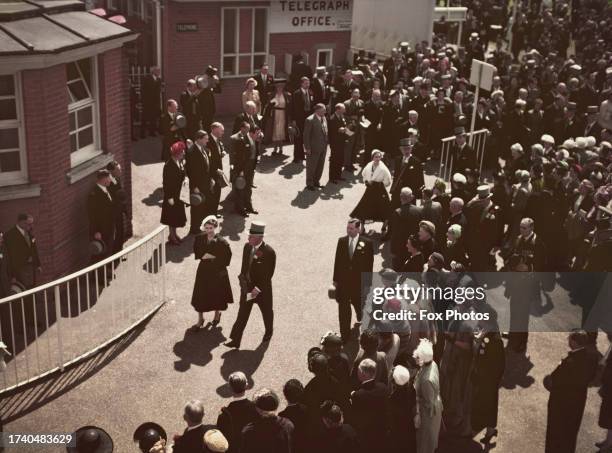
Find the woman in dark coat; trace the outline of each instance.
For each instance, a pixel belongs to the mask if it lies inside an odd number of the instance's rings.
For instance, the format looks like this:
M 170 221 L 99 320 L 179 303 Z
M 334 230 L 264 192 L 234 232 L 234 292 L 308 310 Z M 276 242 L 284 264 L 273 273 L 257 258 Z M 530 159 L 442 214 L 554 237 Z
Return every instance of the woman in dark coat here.
M 177 234 L 176 229 L 180 227 L 184 227 L 186 223 L 186 217 L 184 204 L 180 199 L 181 190 L 185 177 L 185 171 L 183 163 L 183 159 L 185 151 L 185 146 L 184 142 L 180 141 L 173 144 L 171 148 L 171 157 L 165 164 L 163 170 L 163 198 L 161 219 L 161 223 L 170 227 L 169 242 L 173 245 L 177 245 L 181 243 L 181 239 Z
M 227 269 L 230 263 L 232 254 L 228 242 L 215 232 L 218 222 L 215 215 L 208 215 L 202 223 L 202 233 L 197 235 L 194 242 L 194 256 L 196 260 L 200 260 L 197 271 L 191 304 L 198 313 L 198 323 L 191 327 L 191 331 L 198 331 L 204 324 L 203 312 L 215 311 L 215 316 L 211 324 L 215 326 L 220 322 L 221 312 L 227 309 L 227 305 L 233 302 L 233 296 Z
M 416 392 L 414 386 L 414 380 L 411 376 L 409 370 L 405 367 L 401 365 L 396 365 L 391 373 L 392 381 L 392 391 L 389 398 L 390 418 L 390 452 L 395 453 L 416 451 L 416 430 L 414 424 L 414 418 L 416 414 Z
M 460 239 L 462 235 L 462 227 L 458 224 L 453 224 L 448 229 L 446 234 L 447 238 L 446 245 L 443 254 L 446 263 L 449 269 L 452 267 L 451 264 L 453 262 L 462 264 L 465 269 L 470 269 L 470 264 L 463 241 Z
M 472 397 L 472 407 L 471 418 L 472 430 L 478 432 L 486 427 L 486 432 L 482 442 L 487 445 L 493 437 L 497 435 L 497 426 L 500 383 L 505 370 L 505 355 L 504 346 L 497 323 L 497 314 L 490 309 L 490 321 L 483 321 L 480 332 L 474 338 L 474 357 L 472 377 L 473 390 Z

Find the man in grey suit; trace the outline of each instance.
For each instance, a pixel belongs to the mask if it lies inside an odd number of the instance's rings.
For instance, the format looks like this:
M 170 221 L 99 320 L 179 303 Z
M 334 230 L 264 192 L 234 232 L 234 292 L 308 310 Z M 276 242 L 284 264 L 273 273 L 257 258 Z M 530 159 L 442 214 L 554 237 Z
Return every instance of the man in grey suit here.
M 325 159 L 327 153 L 328 137 L 328 128 L 327 121 L 325 117 L 326 109 L 325 105 L 320 103 L 315 106 L 314 112 L 306 119 L 304 128 L 303 137 L 304 148 L 306 156 L 306 189 L 312 191 L 316 188 L 323 188 L 320 184 L 320 180 L 323 170 Z

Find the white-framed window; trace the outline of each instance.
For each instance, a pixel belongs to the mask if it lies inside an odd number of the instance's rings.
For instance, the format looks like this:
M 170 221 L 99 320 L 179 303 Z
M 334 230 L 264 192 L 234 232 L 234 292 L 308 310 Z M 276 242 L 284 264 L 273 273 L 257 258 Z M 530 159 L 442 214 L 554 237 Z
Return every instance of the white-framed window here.
M 21 92 L 20 73 L 15 74 L 0 75 L 0 186 L 19 184 L 27 182 L 26 154 L 24 129 L 22 121 L 23 115 Z
M 67 80 L 67 88 L 69 99 L 68 110 L 69 118 L 71 165 L 73 167 L 100 154 L 101 150 L 98 144 L 98 132 L 99 120 L 97 98 L 97 72 L 96 57 L 87 58 L 66 64 Z
M 107 9 L 112 11 L 116 11 L 118 8 L 117 4 L 117 0 L 107 0 Z
M 143 2 L 143 9 L 142 7 L 143 14 L 143 18 L 142 18 L 144 22 L 148 23 L 152 22 L 153 16 L 153 5 L 152 1 L 148 0 L 142 0 Z
M 323 66 L 328 67 L 332 65 L 333 59 L 333 49 L 318 49 L 317 52 L 317 62 L 316 66 Z
M 253 74 L 267 59 L 268 51 L 268 7 L 237 7 L 235 8 L 222 8 L 222 16 L 221 39 L 222 44 L 221 73 L 222 77 L 245 76 Z

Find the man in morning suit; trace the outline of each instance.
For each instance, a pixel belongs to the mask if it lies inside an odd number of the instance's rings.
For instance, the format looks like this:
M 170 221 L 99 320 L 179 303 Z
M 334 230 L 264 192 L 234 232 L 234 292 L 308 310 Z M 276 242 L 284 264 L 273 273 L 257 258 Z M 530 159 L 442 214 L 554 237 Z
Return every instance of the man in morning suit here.
M 409 187 L 402 187 L 400 194 L 400 200 L 401 206 L 391 213 L 389 229 L 388 233 L 391 239 L 390 246 L 393 257 L 393 269 L 399 272 L 402 266 L 408 258 L 408 252 L 406 246 L 407 239 L 412 235 L 417 233 L 419 228 L 419 223 L 423 218 L 423 211 L 422 207 L 413 204 L 414 197 L 412 191 Z
M 344 113 L 346 108 L 342 102 L 335 105 L 335 112 L 330 118 L 328 123 L 329 127 L 330 160 L 329 169 L 329 181 L 334 184 L 344 180 L 345 180 L 342 176 L 342 171 L 344 151 L 347 141 L 347 137 L 346 133 L 347 123 Z
M 169 99 L 166 104 L 166 111 L 162 116 L 160 122 L 160 130 L 162 137 L 162 145 L 161 158 L 162 162 L 166 162 L 170 157 L 170 147 L 177 141 L 185 139 L 183 132 L 175 123 L 178 112 L 178 104 L 174 99 Z
M 320 179 L 321 178 L 325 162 L 325 158 L 327 153 L 328 137 L 328 127 L 325 115 L 326 109 L 324 104 L 316 104 L 314 113 L 307 118 L 304 125 L 303 136 L 303 143 L 306 156 L 306 189 L 313 191 L 316 188 L 321 188 Z
M 249 178 L 253 174 L 257 159 L 257 155 L 255 143 L 250 134 L 250 124 L 246 121 L 242 123 L 239 131 L 231 136 L 230 163 L 230 178 L 232 182 L 235 196 L 234 200 L 236 212 L 244 217 L 248 217 L 250 212 L 255 213 L 253 208 L 251 199 L 252 195 L 252 182 Z M 243 188 L 236 183 L 238 177 L 245 178 L 246 181 Z
M 248 243 L 244 245 L 241 270 L 239 277 L 241 289 L 240 305 L 238 315 L 230 334 L 231 341 L 227 342 L 226 347 L 240 348 L 242 337 L 254 303 L 258 305 L 262 313 L 265 329 L 263 342 L 269 341 L 273 333 L 273 302 L 272 283 L 276 262 L 276 253 L 264 240 L 265 223 L 257 221 L 252 221 L 248 238 Z
M 479 168 L 475 151 L 467 142 L 465 130 L 462 126 L 455 129 L 455 140 L 451 148 L 451 170 L 450 174 L 460 173 L 465 175 L 465 170 L 469 168 L 478 170 Z
M 15 226 L 7 231 L 4 236 L 5 247 L 8 257 L 7 273 L 11 283 L 18 281 L 27 289 L 34 287 L 36 284 L 36 271 L 40 272 L 40 262 L 35 239 L 32 232 L 34 221 L 33 215 L 23 213 L 18 215 L 17 222 Z
M 209 140 L 208 132 L 200 130 L 195 133 L 195 141 L 186 154 L 186 173 L 189 179 L 189 187 L 190 193 L 196 193 L 201 194 L 204 199 L 199 205 L 191 204 L 190 234 L 199 234 L 202 221 L 209 211 L 209 204 L 213 188 L 216 184 L 214 179 L 211 178 L 211 165 L 206 146 Z
M 336 299 L 338 303 L 340 330 L 341 336 L 344 342 L 348 341 L 350 336 L 351 312 L 351 304 L 355 310 L 357 321 L 361 322 L 362 308 L 362 301 L 371 285 L 371 275 L 373 268 L 373 249 L 372 244 L 367 238 L 360 236 L 361 222 L 356 219 L 350 219 L 347 225 L 347 235 L 338 239 L 336 250 L 333 277 L 333 283 L 336 290 Z M 369 273 L 366 277 L 362 273 Z
M 99 170 L 97 173 L 97 182 L 89 194 L 87 207 L 88 211 L 90 239 L 102 241 L 105 245 L 105 250 L 99 255 L 95 257 L 98 261 L 113 253 L 115 236 L 115 205 L 111 195 L 108 189 L 111 183 L 110 174 L 108 170 Z
M 306 120 L 312 112 L 315 105 L 313 92 L 310 88 L 310 80 L 307 76 L 300 79 L 300 87 L 293 93 L 291 105 L 292 111 L 291 117 L 295 123 L 295 125 L 299 132 L 296 136 L 294 142 L 294 163 L 301 163 L 304 159 L 303 133 Z
M 142 107 L 141 137 L 144 138 L 147 130 L 151 136 L 156 135 L 161 112 L 161 94 L 162 86 L 161 71 L 159 67 L 151 67 L 151 74 L 147 75 L 143 78 L 141 95 Z
M 204 410 L 204 406 L 202 402 L 198 400 L 192 400 L 185 405 L 183 417 L 188 426 L 180 437 L 176 438 L 173 449 L 173 453 L 189 453 L 206 451 L 204 448 L 204 435 L 211 427 L 203 425 Z
M 121 181 L 122 169 L 120 164 L 116 161 L 111 161 L 106 168 L 110 174 L 111 183 L 108 188 L 115 206 L 115 237 L 113 253 L 121 251 L 125 242 L 125 220 L 128 214 L 128 198 Z
M 227 406 L 222 408 L 217 420 L 217 426 L 229 443 L 229 448 L 226 453 L 240 453 L 241 434 L 244 427 L 258 418 L 258 414 L 255 405 L 245 394 L 248 383 L 247 379 L 244 373 L 240 371 L 231 373 L 228 379 L 228 384 L 232 392 L 232 400 Z
M 412 154 L 413 146 L 411 139 L 407 138 L 400 139 L 400 149 L 402 153 L 402 157 L 396 162 L 392 186 L 391 185 L 392 206 L 395 210 L 400 204 L 400 195 L 402 187 L 410 187 L 415 198 L 420 198 L 423 189 L 425 184 L 424 181 L 423 164 L 417 157 Z
M 274 89 L 274 78 L 269 72 L 269 67 L 267 63 L 263 63 L 260 69 L 259 73 L 253 76 L 257 83 L 257 89 L 260 95 L 262 106 L 262 110 L 267 104 L 269 100 L 270 96 Z
M 219 218 L 222 216 L 218 214 L 218 209 L 221 193 L 221 183 L 223 178 L 219 172 L 223 172 L 223 165 L 222 160 L 225 154 L 225 150 L 222 138 L 224 134 L 224 126 L 218 122 L 211 123 L 210 139 L 207 146 L 210 164 L 211 176 L 215 182 L 208 205 L 208 214 L 215 215 Z

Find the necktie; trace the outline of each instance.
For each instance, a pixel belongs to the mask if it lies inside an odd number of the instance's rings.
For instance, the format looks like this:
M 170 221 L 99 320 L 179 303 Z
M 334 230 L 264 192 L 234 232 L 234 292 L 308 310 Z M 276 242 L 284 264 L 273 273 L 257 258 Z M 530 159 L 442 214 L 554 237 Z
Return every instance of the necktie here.
M 325 118 L 321 117 L 323 118 L 320 119 L 323 132 L 326 137 L 327 135 L 327 127 L 326 123 Z
M 349 257 L 352 259 L 354 253 L 355 247 L 355 238 L 350 238 L 349 247 Z
M 310 110 L 310 101 L 307 90 L 303 92 L 304 98 L 304 107 L 306 112 L 309 112 Z
M 251 269 L 253 260 L 256 252 L 256 248 L 254 247 L 252 247 L 250 254 L 249 264 L 248 269 L 247 275 L 251 278 Z

